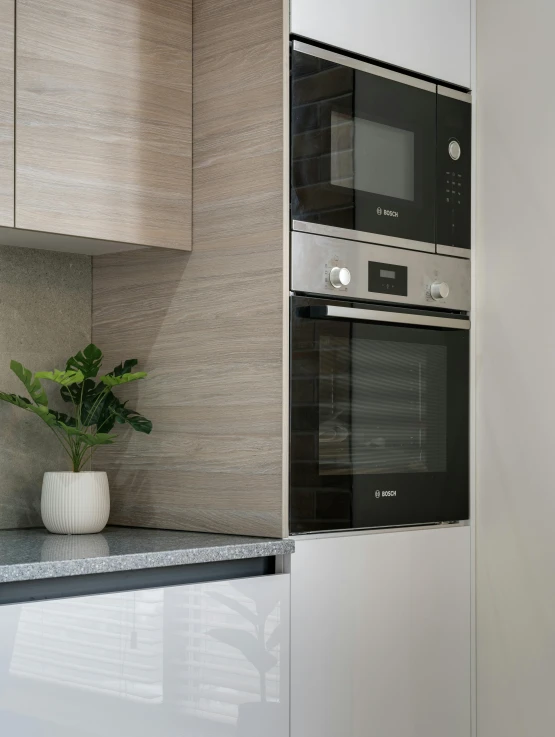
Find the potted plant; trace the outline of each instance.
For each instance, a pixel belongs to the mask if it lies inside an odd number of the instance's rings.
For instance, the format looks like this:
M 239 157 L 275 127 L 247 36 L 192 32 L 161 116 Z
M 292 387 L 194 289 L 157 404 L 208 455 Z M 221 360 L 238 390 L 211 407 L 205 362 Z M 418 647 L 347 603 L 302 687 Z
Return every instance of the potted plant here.
M 100 532 L 108 521 L 110 507 L 108 478 L 104 471 L 83 471 L 99 446 L 113 443 L 117 436 L 111 432 L 117 423 L 130 425 L 136 432 L 151 433 L 152 423 L 137 412 L 127 407 L 127 402 L 120 401 L 113 392 L 113 388 L 148 377 L 145 372 L 132 372 L 138 361 L 132 358 L 120 364 L 107 374 L 98 377 L 104 355 L 93 343 L 81 351 L 67 360 L 65 370 L 44 371 L 34 374 L 16 361 L 11 361 L 10 367 L 26 388 L 30 399 L 19 395 L 0 392 L 0 399 L 37 415 L 57 437 L 71 463 L 71 471 L 45 472 L 43 481 L 41 503 L 41 513 L 44 524 L 50 532 L 62 534 L 82 534 Z M 42 381 L 49 381 L 59 385 L 61 398 L 71 406 L 67 414 L 51 409 Z

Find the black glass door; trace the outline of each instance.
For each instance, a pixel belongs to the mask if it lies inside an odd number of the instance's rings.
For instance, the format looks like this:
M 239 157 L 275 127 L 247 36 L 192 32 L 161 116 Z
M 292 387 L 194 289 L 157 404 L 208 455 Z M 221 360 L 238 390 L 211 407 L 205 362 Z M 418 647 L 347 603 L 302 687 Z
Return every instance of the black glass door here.
M 420 245 L 429 244 L 432 250 L 435 246 L 436 86 L 430 83 L 406 79 L 401 75 L 357 62 L 358 68 L 341 63 L 292 49 L 292 109 L 291 132 L 292 160 L 292 188 L 291 197 L 292 219 L 367 233 L 377 242 L 391 243 L 387 238 L 400 238 Z M 374 73 L 362 69 L 376 69 Z
M 295 296 L 292 300 L 291 415 L 291 532 L 421 524 L 468 518 L 468 457 L 469 331 L 377 322 L 313 317 L 323 312 L 314 308 L 331 301 Z

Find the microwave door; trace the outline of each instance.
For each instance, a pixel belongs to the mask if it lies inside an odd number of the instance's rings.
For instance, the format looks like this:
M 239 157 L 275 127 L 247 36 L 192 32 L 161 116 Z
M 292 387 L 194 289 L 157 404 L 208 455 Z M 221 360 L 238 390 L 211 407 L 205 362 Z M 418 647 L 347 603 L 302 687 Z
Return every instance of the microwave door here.
M 293 226 L 325 234 L 344 236 L 389 245 L 435 252 L 436 108 L 436 85 L 295 41 L 292 50 L 291 150 L 291 205 Z

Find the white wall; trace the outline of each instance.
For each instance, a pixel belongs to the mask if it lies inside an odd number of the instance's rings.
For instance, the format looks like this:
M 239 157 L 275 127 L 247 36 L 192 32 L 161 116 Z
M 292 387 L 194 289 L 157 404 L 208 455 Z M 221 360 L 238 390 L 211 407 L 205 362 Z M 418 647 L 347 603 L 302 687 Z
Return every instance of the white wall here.
M 555 68 L 555 3 L 544 0 L 477 0 L 478 83 L 477 302 L 477 729 L 478 737 L 543 737 L 555 733 L 555 84 L 553 75 Z

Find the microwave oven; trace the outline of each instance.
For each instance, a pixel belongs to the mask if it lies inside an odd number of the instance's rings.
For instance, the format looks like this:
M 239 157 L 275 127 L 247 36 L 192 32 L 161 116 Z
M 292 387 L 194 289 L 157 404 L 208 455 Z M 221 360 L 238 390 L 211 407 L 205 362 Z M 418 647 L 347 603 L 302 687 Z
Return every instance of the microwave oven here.
M 300 41 L 294 40 L 291 46 L 291 227 L 295 231 L 466 258 L 470 257 L 471 181 L 471 95 L 466 92 Z

